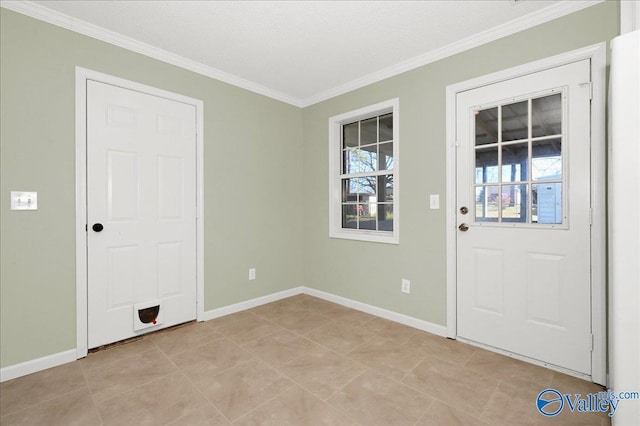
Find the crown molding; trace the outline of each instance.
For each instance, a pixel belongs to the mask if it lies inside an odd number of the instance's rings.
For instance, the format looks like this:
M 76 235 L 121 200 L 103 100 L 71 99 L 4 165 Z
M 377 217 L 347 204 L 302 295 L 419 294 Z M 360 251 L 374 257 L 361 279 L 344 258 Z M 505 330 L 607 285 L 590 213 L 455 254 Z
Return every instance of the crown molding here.
M 0 6 L 13 11 L 90 37 L 185 69 L 261 95 L 299 107 L 301 102 L 293 97 L 251 81 L 242 78 L 164 50 L 134 39 L 58 12 L 28 1 L 8 0 L 1 0 Z
M 320 93 L 300 101 L 303 108 L 366 86 L 454 55 L 530 28 L 576 12 L 603 2 L 606 0 L 565 0 L 530 14 L 460 40 L 443 47 L 405 61 Z
M 482 45 L 601 3 L 606 0 L 565 0 L 530 14 L 416 57 L 306 98 L 300 99 L 217 69 L 125 36 L 120 34 L 52 10 L 29 1 L 1 0 L 0 6 L 8 9 L 132 51 L 238 87 L 298 107 L 303 108 L 366 86 Z

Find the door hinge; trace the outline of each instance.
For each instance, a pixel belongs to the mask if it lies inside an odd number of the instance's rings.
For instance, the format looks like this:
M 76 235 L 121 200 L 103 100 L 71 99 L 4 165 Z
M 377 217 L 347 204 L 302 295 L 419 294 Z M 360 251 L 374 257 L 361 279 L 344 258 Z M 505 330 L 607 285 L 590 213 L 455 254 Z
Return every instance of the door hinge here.
M 589 99 L 591 100 L 593 96 L 593 86 L 592 82 L 587 82 L 581 83 L 580 82 L 579 87 L 588 87 L 589 91 Z
M 594 335 L 592 334 L 590 334 L 590 341 L 591 339 L 590 346 L 590 351 L 593 352 L 594 348 Z
M 589 226 L 592 226 L 593 222 L 593 210 L 591 207 L 589 210 Z

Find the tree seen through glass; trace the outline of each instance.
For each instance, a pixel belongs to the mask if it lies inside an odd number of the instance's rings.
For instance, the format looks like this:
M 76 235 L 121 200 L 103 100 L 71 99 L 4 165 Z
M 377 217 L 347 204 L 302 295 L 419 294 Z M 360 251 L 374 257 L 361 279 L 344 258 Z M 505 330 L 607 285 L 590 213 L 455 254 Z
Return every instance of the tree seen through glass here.
M 394 163 L 393 152 L 393 117 L 390 113 L 343 125 L 342 140 L 342 227 L 352 229 L 363 229 L 379 231 L 393 231 L 393 189 L 394 185 L 393 174 Z

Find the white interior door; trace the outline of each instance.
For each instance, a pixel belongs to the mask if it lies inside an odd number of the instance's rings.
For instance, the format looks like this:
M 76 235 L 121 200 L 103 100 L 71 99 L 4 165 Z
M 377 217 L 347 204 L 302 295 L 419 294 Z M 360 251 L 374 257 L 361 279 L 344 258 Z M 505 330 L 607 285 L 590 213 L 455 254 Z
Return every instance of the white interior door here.
M 458 145 L 456 157 L 457 246 L 457 335 L 465 339 L 585 374 L 591 374 L 590 190 L 590 60 L 577 62 L 459 93 L 456 99 L 456 126 Z
M 87 80 L 87 216 L 88 230 L 88 347 L 92 348 L 191 320 L 196 318 L 196 114 L 195 106 L 103 83 Z

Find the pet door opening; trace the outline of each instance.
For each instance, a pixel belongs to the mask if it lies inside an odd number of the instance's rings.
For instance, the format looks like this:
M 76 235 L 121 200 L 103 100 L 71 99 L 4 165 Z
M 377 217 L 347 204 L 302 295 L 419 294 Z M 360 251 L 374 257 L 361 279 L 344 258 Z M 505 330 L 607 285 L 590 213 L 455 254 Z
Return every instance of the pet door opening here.
M 148 328 L 155 327 L 163 323 L 163 312 L 161 300 L 154 300 L 136 304 L 133 307 L 133 324 L 134 332 Z
M 146 324 L 151 323 L 155 325 L 157 322 L 156 320 L 160 309 L 159 305 L 154 306 L 138 310 L 138 317 L 141 322 Z

